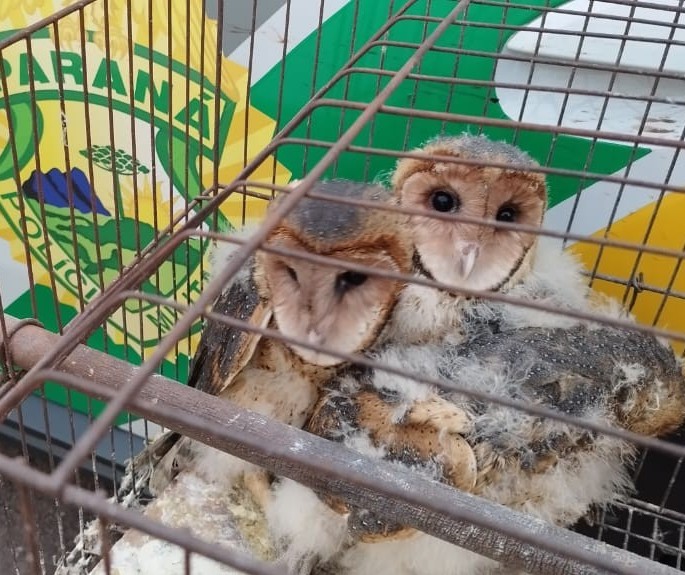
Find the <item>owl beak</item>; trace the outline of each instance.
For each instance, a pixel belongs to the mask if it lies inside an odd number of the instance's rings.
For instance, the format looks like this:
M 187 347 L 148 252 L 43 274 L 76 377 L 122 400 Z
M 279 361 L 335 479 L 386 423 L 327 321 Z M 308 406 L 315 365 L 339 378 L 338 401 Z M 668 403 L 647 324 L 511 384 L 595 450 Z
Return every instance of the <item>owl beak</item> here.
M 320 345 L 324 342 L 324 337 L 318 330 L 314 329 L 310 329 L 308 333 L 308 343 L 315 345 Z
M 458 260 L 458 269 L 459 273 L 463 279 L 467 279 L 472 272 L 479 254 L 479 247 L 477 243 L 471 242 L 457 242 L 455 246 Z

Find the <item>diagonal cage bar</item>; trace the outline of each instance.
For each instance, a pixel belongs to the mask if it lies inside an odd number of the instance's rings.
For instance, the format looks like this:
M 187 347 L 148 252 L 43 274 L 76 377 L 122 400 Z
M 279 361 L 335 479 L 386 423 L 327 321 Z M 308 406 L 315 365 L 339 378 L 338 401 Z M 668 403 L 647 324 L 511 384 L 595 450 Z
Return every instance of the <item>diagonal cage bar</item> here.
M 461 0 L 427 39 L 424 45 L 416 51 L 393 78 L 326 155 L 298 185 L 282 203 L 266 217 L 259 229 L 221 272 L 215 284 L 218 288 L 237 272 L 251 254 L 264 240 L 272 228 L 295 206 L 299 199 L 305 195 L 329 165 L 333 163 L 337 155 L 348 146 L 372 117 L 383 105 L 401 82 L 454 20 L 469 4 L 469 0 Z M 53 475 L 55 481 L 61 484 L 65 483 L 70 473 L 92 449 L 127 402 L 145 382 L 175 342 L 190 326 L 202 308 L 210 303 L 219 294 L 217 289 L 205 291 L 169 333 L 145 364 L 140 368 L 138 377 L 110 403 L 86 434 L 78 440 L 67 457 L 60 465 Z
M 532 573 L 543 573 L 552 568 L 564 573 L 600 573 L 641 574 L 648 565 L 645 560 L 554 527 L 546 523 L 457 491 L 407 472 L 400 472 L 385 463 L 373 461 L 347 449 L 225 402 L 216 402 L 204 393 L 177 384 L 156 375 L 131 402 L 131 407 L 200 441 L 209 442 L 214 446 L 314 488 L 323 490 L 378 511 L 433 535 L 464 546 L 498 560 L 506 560 Z M 115 398 L 126 384 L 137 376 L 136 369 L 125 363 L 79 345 L 64 365 L 68 372 L 42 371 L 40 377 L 61 381 L 74 389 L 91 392 L 100 397 Z M 36 358 L 47 345 L 34 345 L 42 339 L 45 343 L 60 337 L 31 326 L 23 336 L 34 340 L 33 349 L 21 352 L 25 361 Z M 74 501 L 71 493 L 88 493 L 73 487 L 50 482 L 43 484 L 68 501 Z M 513 540 L 550 550 L 548 555 L 535 555 L 507 542 Z M 665 575 L 674 571 L 664 565 L 650 572 Z M 206 547 L 195 548 L 196 540 L 188 539 L 188 548 L 205 553 Z M 183 407 L 193 404 L 203 416 L 194 415 Z M 464 521 L 481 527 L 483 532 L 465 528 Z M 120 516 L 125 523 L 129 516 L 125 512 Z M 377 494 L 388 498 L 389 506 Z M 588 569 L 587 565 L 593 565 L 598 571 Z
M 417 157 L 464 165 L 497 165 L 496 163 L 421 155 L 417 133 L 451 134 L 459 129 L 505 138 L 525 149 L 537 138 L 547 137 L 547 150 L 535 150 L 540 169 L 532 169 L 550 178 L 550 191 L 560 182 L 569 190 L 575 186 L 574 206 L 563 223 L 553 221 L 542 231 L 516 224 L 500 224 L 462 216 L 438 216 L 438 220 L 529 233 L 577 243 L 583 250 L 601 250 L 585 275 L 602 289 L 624 289 L 629 310 L 634 308 L 641 322 L 637 327 L 619 322 L 613 325 L 669 338 L 677 349 L 685 340 L 676 312 L 685 297 L 681 281 L 682 246 L 662 240 L 668 226 L 662 222 L 676 212 L 683 191 L 681 128 L 661 123 L 660 111 L 669 108 L 670 119 L 679 115 L 685 103 L 674 88 L 683 75 L 666 64 L 666 57 L 684 50 L 683 1 L 591 0 L 587 12 L 576 4 L 526 0 L 472 0 L 455 12 L 454 5 L 429 0 L 389 1 L 384 19 L 366 29 L 361 19 L 367 8 L 359 0 L 349 0 L 350 43 L 334 69 L 326 68 L 331 37 L 325 28 L 333 5 L 345 0 L 315 2 L 311 40 L 312 64 L 305 74 L 286 61 L 296 61 L 300 43 L 297 0 L 286 0 L 280 11 L 264 15 L 267 3 L 256 0 L 246 3 L 241 31 L 238 5 L 188 0 L 186 12 L 170 2 L 121 0 L 127 5 L 123 15 L 116 11 L 119 0 L 80 0 L 44 18 L 42 11 L 27 28 L 10 36 L 0 36 L 0 61 L 15 47 L 27 46 L 27 90 L 40 95 L 41 49 L 37 37 L 49 33 L 57 56 L 55 75 L 62 116 L 69 115 L 65 87 L 74 84 L 66 74 L 60 54 L 69 52 L 69 43 L 76 31 L 85 75 L 96 78 L 89 26 L 105 33 L 105 43 L 99 46 L 109 63 L 99 73 L 110 99 L 106 106 L 109 125 L 86 125 L 89 182 L 97 171 L 91 146 L 107 140 L 111 146 L 122 140 L 120 127 L 113 120 L 114 59 L 129 60 L 129 77 L 123 77 L 133 113 L 137 80 L 133 72 L 136 17 L 150 38 L 158 28 L 173 29 L 157 52 L 151 46 L 142 48 L 152 57 L 153 51 L 181 69 L 180 76 L 151 62 L 146 66 L 150 114 L 154 112 L 153 98 L 167 102 L 163 114 L 171 124 L 175 99 L 184 91 L 186 103 L 191 95 L 190 71 L 197 71 L 197 60 L 192 64 L 189 50 L 197 38 L 192 33 L 191 5 L 200 12 L 200 90 L 211 84 L 219 95 L 236 79 L 221 75 L 210 61 L 228 57 L 231 36 L 242 35 L 244 42 L 239 52 L 244 56 L 247 82 L 240 85 L 240 97 L 247 107 L 243 116 L 237 115 L 232 130 L 244 139 L 231 142 L 236 156 L 223 160 L 235 163 L 222 180 L 219 149 L 224 143 L 205 135 L 218 127 L 218 99 L 210 103 L 208 115 L 200 114 L 200 146 L 209 147 L 211 157 L 195 166 L 188 153 L 191 139 L 187 107 L 180 141 L 148 150 L 147 136 L 154 138 L 153 121 L 147 130 L 131 115 L 133 187 L 145 180 L 136 168 L 151 152 L 153 196 L 157 203 L 165 196 L 157 187 L 164 163 L 183 157 L 180 180 L 168 187 L 173 190 L 189 190 L 190 172 L 186 167 L 199 168 L 202 184 L 194 194 L 183 194 L 183 203 L 153 211 L 155 236 L 148 242 L 141 237 L 143 187 L 135 192 L 135 254 L 125 262 L 121 255 L 125 238 L 117 227 L 118 260 L 114 279 L 103 274 L 108 245 L 96 241 L 100 292 L 86 302 L 80 273 L 75 318 L 58 309 L 61 302 L 53 281 L 58 274 L 49 268 L 50 297 L 58 325 L 56 329 L 65 335 L 28 364 L 29 374 L 10 360 L 18 356 L 16 342 L 26 342 L 35 326 L 12 329 L 12 288 L 0 307 L 2 389 L 0 391 L 0 419 L 8 425 L 17 423 L 22 443 L 27 441 L 22 421 L 35 420 L 31 407 L 39 397 L 32 393 L 48 378 L 69 396 L 88 397 L 88 424 L 80 429 L 74 425 L 74 408 L 69 399 L 70 436 L 55 458 L 49 437 L 50 458 L 63 461 L 55 476 L 22 466 L 14 475 L 9 459 L 0 457 L 0 470 L 19 486 L 59 497 L 58 514 L 63 501 L 78 507 L 78 513 L 101 510 L 100 521 L 142 526 L 141 531 L 174 541 L 184 550 L 186 570 L 191 568 L 191 555 L 214 548 L 207 541 L 184 543 L 184 532 L 156 530 L 161 525 L 94 496 L 77 480 L 73 486 L 71 469 L 83 469 L 85 457 L 92 456 L 97 489 L 101 463 L 96 464 L 95 445 L 109 444 L 114 489 L 122 469 L 122 453 L 133 458 L 141 444 L 134 443 L 134 432 L 147 440 L 166 423 L 197 438 L 200 432 L 207 443 L 213 433 L 228 441 L 225 427 L 204 428 L 199 420 L 170 420 L 167 403 L 157 407 L 141 403 L 157 389 L 157 371 L 172 379 L 183 381 L 185 360 L 172 362 L 161 352 L 153 356 L 154 346 L 176 355 L 190 355 L 198 336 L 196 319 L 205 318 L 281 341 L 301 344 L 363 365 L 378 367 L 364 358 L 340 355 L 336 351 L 285 338 L 277 331 L 256 328 L 209 311 L 211 300 L 222 288 L 221 279 L 208 283 L 202 255 L 209 242 L 236 241 L 241 259 L 259 250 L 279 254 L 263 246 L 258 236 L 251 244 L 218 232 L 218 215 L 237 206 L 230 226 L 245 222 L 250 201 L 270 201 L 277 191 L 291 194 L 290 206 L 304 197 L 321 198 L 311 190 L 315 179 L 340 175 L 368 181 L 374 177 L 386 184 L 390 160 Z M 684 508 L 678 498 L 680 463 L 671 470 L 655 469 L 649 455 L 685 456 L 682 438 L 651 439 L 618 435 L 650 450 L 635 472 L 639 488 L 641 477 L 670 478 L 657 497 L 639 491 L 634 497 L 595 516 L 598 532 L 590 536 L 648 558 L 634 563 L 633 556 L 618 554 L 629 568 L 606 563 L 601 567 L 590 555 L 597 552 L 599 563 L 614 556 L 561 530 L 549 534 L 553 549 L 528 538 L 527 548 L 518 541 L 511 529 L 518 519 L 501 515 L 508 536 L 483 537 L 489 546 L 506 545 L 506 558 L 532 553 L 535 572 L 648 572 L 659 562 L 683 569 L 685 528 L 681 525 Z M 129 378 L 139 390 L 121 384 L 104 388 L 82 372 L 78 378 L 65 376 L 73 367 L 68 363 L 81 342 L 105 335 L 103 352 L 110 352 L 121 344 L 123 359 L 144 365 Z M 588 203 L 594 198 L 586 189 L 614 193 L 615 204 L 633 205 L 636 196 L 659 198 L 651 209 L 645 233 L 637 237 L 613 227 L 625 217 L 621 210 L 603 214 L 606 232 L 584 226 Z M 270 73 L 275 110 L 265 105 L 257 83 L 267 67 L 261 60 L 270 57 L 260 36 L 266 27 L 280 36 L 276 51 L 282 56 Z M 50 318 L 39 307 L 41 276 L 26 242 L 25 247 L 33 314 L 52 330 Z M 612 172 L 596 160 L 607 140 L 630 150 L 627 166 Z M 113 443 L 114 433 L 125 430 L 114 412 L 105 411 L 106 419 L 96 419 L 90 405 L 118 404 L 140 418 L 126 414 L 127 449 Z M 651 69 L 626 58 L 628 44 L 642 41 L 664 55 Z M 6 120 L 11 134 L 18 124 L 10 112 L 12 76 L 0 65 L 2 85 L 0 122 Z M 256 148 L 248 139 L 261 121 L 254 112 L 276 118 L 272 139 Z M 612 42 L 617 49 L 616 61 L 580 57 L 592 42 Z M 188 269 L 191 246 L 200 245 L 200 290 L 191 296 L 191 276 L 181 276 Z M 588 98 L 597 117 L 578 126 L 571 120 L 574 99 Z M 59 149 L 68 168 L 80 141 L 72 122 Z M 144 312 L 157 318 L 154 345 L 141 350 L 139 359 L 134 348 L 144 338 Z M 14 138 L 1 156 L 14 164 L 13 180 L 18 191 L 24 183 Z M 572 163 L 557 160 L 570 151 L 562 144 L 570 138 L 584 139 L 583 159 Z M 635 126 L 618 126 L 611 116 L 612 106 L 635 107 Z M 561 57 L 545 49 L 542 39 L 567 39 L 579 47 Z M 509 39 L 518 34 L 531 36 L 530 54 L 508 50 Z M 167 266 L 176 286 L 186 282 L 186 293 L 163 294 L 161 281 Z M 664 164 L 652 171 L 636 168 L 638 148 Z M 531 116 L 528 109 L 547 98 L 553 102 L 554 114 Z M 363 482 L 388 508 L 399 502 L 377 485 Z M 107 334 L 116 318 L 123 317 L 125 327 L 120 344 Z M 76 219 L 74 180 L 67 174 L 70 223 Z M 171 417 L 176 419 L 198 395 L 179 390 L 182 399 Z M 413 282 L 436 289 L 487 298 L 488 294 L 450 289 L 438 282 Z M 559 543 L 589 550 L 584 561 L 577 555 L 569 561 Z M 499 108 L 499 98 L 513 93 L 520 99 L 520 109 Z M 281 253 L 323 265 L 336 265 L 328 259 L 286 251 Z M 288 464 L 297 476 L 305 471 L 320 476 L 319 465 Z M 62 555 L 71 537 L 57 520 Z M 307 76 L 302 98 L 294 93 L 295 78 Z M 40 397 L 47 433 L 55 420 Z M 600 432 L 608 431 L 569 417 L 567 423 Z M 543 71 L 554 68 L 562 81 L 548 84 Z M 560 15 L 580 22 L 575 31 L 560 24 Z M 260 230 L 262 241 L 277 218 L 263 221 Z M 78 258 L 78 232 L 70 230 L 73 255 Z M 234 435 L 227 453 L 246 449 Z M 379 98 L 390 82 L 395 90 L 379 107 Z M 351 478 L 343 475 L 340 493 L 352 491 Z M 216 20 L 217 43 L 203 41 L 215 34 L 205 24 Z M 426 40 L 445 24 L 441 35 L 426 50 Z M 98 235 L 102 227 L 98 214 L 92 213 L 92 226 Z M 48 221 L 43 211 L 39 226 L 47 240 Z M 575 318 L 600 324 L 607 323 L 592 314 Z M 50 558 L 44 541 L 38 541 L 41 560 Z M 163 79 L 174 91 L 153 93 Z M 294 191 L 284 186 L 288 178 L 301 178 Z M 395 206 L 388 208 L 412 216 L 420 211 Z M 217 550 L 220 563 L 232 564 L 222 548 Z M 49 153 L 34 159 L 49 169 Z M 116 185 L 118 165 L 108 177 L 110 186 Z M 523 73 L 510 76 L 499 71 L 516 67 Z M 623 257 L 631 261 L 619 268 L 612 263 Z M 338 205 L 365 203 L 333 198 Z M 185 42 L 185 56 L 171 52 Z M 524 412 L 553 417 L 555 414 L 525 409 Z M 496 39 L 488 48 L 477 37 Z M 39 137 L 36 126 L 28 127 L 34 141 Z M 92 24 L 91 11 L 105 20 Z M 626 89 L 626 77 L 640 89 Z M 669 278 L 658 276 L 657 261 Z M 522 14 L 538 18 L 526 25 Z M 350 266 L 360 273 L 373 271 L 362 267 Z M 543 306 L 527 306 L 538 311 L 551 311 Z M 22 224 L 30 211 L 22 206 Z M 83 99 L 90 99 L 84 79 Z M 274 454 L 260 454 L 268 464 Z M 386 127 L 396 126 L 396 138 Z M 95 212 L 95 196 L 91 196 L 91 210 Z M 516 301 L 492 299 L 516 306 Z M 419 501 L 412 509 L 426 509 Z M 439 389 L 446 382 L 432 381 Z M 415 65 L 405 70 L 412 57 Z M 91 121 L 87 104 L 85 119 Z M 448 12 L 456 17 L 446 22 Z
M 65 332 L 74 335 L 73 342 L 78 341 L 87 335 L 108 314 L 108 297 L 120 290 L 125 289 L 151 271 L 146 260 L 135 260 L 130 267 L 122 270 L 121 276 L 111 282 L 103 292 L 93 299 L 89 303 L 65 328 Z M 272 154 L 279 139 L 290 133 L 308 114 L 309 107 L 305 105 L 274 138 L 268 146 L 255 155 L 253 159 L 236 177 L 237 182 L 251 173 Z M 217 193 L 177 230 L 179 233 L 196 227 L 235 191 L 235 186 L 230 184 Z M 350 59 L 343 69 L 354 64 L 369 48 L 372 42 L 386 33 L 403 13 L 419 0 L 408 0 Z M 62 349 L 56 349 L 43 360 L 44 365 L 54 364 L 64 357 L 68 352 L 69 343 Z M 303 188 L 297 193 L 304 194 L 319 175 L 325 171 L 325 166 L 320 166 L 317 172 L 310 173 L 308 181 L 302 180 Z M 312 102 L 331 87 L 341 75 L 341 70 L 313 96 Z M 360 131 L 365 123 L 377 110 L 371 108 L 365 114 L 365 119 L 357 122 L 355 132 Z M 385 89 L 383 97 L 384 102 L 400 82 L 399 78 L 392 82 L 394 87 Z M 403 75 L 407 75 L 419 57 L 413 56 L 407 63 Z M 456 17 L 469 3 L 465 2 L 457 5 L 452 11 Z M 347 146 L 339 144 L 336 149 L 328 151 L 331 159 Z M 351 142 L 356 134 L 349 128 L 347 138 Z M 381 106 L 380 93 L 375 106 Z M 439 33 L 449 26 L 445 22 Z M 154 254 L 151 259 L 156 262 L 158 254 Z M 428 45 L 422 50 L 422 54 L 428 50 Z M 172 242 L 180 243 L 172 237 Z M 150 250 L 145 254 L 150 256 Z M 154 270 L 155 264 L 150 265 Z M 329 158 L 328 163 L 334 161 Z M 167 247 L 163 246 L 162 251 Z

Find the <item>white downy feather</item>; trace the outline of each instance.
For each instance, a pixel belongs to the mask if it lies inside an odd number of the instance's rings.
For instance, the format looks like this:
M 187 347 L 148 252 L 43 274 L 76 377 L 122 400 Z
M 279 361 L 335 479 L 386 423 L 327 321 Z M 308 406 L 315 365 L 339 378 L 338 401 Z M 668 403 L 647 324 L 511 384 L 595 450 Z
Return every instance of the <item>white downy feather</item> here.
M 566 524 L 581 517 L 591 504 L 610 502 L 628 490 L 629 482 L 623 470 L 624 459 L 632 453 L 626 443 L 606 438 L 599 440 L 594 452 L 584 457 L 571 458 L 521 485 L 513 484 L 504 480 L 488 488 L 483 496 L 546 520 Z M 429 345 L 413 347 L 405 343 L 425 343 L 434 337 L 459 342 L 462 311 L 497 314 L 506 328 L 541 327 L 569 328 L 580 320 L 509 304 L 472 301 L 456 305 L 455 299 L 426 288 L 411 286 L 405 289 L 388 339 L 402 342 L 402 347 L 388 347 L 377 359 L 410 372 L 431 376 L 436 374 L 436 347 Z M 496 566 L 496 562 L 424 534 L 420 534 L 408 540 L 356 545 L 344 553 L 338 564 L 344 572 L 355 575 L 473 575 Z M 625 317 L 625 313 L 616 303 L 593 300 L 578 260 L 571 254 L 561 251 L 558 242 L 541 238 L 535 254 L 531 271 L 522 282 L 508 291 L 512 297 L 545 302 L 554 308 L 601 312 L 614 317 Z M 291 541 L 286 553 L 290 565 L 296 565 L 315 554 L 325 561 L 338 546 L 328 539 L 321 540 L 323 529 L 288 529 L 287 518 L 310 527 L 323 517 L 335 517 L 308 489 L 299 486 L 299 503 L 274 508 L 269 514 L 269 524 L 284 542 Z M 506 371 L 487 372 L 478 366 L 461 365 L 461 383 L 467 382 L 474 388 L 507 395 L 509 386 L 517 385 Z M 376 386 L 401 392 L 408 402 L 424 398 L 431 390 L 428 386 L 377 371 L 375 375 Z M 530 425 L 525 414 L 500 408 L 493 417 L 493 425 L 515 431 L 520 425 Z M 511 498 L 524 491 L 537 494 L 535 498 L 518 503 Z M 307 519 L 301 512 L 305 500 L 310 501 Z M 340 515 L 335 529 L 340 529 Z

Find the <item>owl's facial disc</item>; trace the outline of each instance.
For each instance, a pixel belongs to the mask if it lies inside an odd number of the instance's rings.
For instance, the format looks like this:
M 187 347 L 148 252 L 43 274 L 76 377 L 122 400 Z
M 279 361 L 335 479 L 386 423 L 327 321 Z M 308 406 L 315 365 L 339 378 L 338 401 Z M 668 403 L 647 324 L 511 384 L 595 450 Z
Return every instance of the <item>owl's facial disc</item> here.
M 312 345 L 325 346 L 331 336 L 331 332 L 335 329 L 334 322 L 337 307 L 346 293 L 363 284 L 369 277 L 364 274 L 356 273 L 357 284 L 346 284 L 345 275 L 353 272 L 337 272 L 332 274 L 326 274 L 325 283 L 332 281 L 333 285 L 332 289 L 333 295 L 324 296 L 327 290 L 320 291 L 308 290 L 303 290 L 307 295 L 302 299 L 307 299 L 305 306 L 311 312 L 306 317 L 305 325 L 306 341 Z M 309 354 L 318 352 L 298 347 L 300 354 Z M 320 305 L 323 301 L 328 301 L 328 305 Z M 340 360 L 333 358 L 337 364 Z
M 469 223 L 416 215 L 411 218 L 412 237 L 423 267 L 438 281 L 455 287 L 481 291 L 499 290 L 510 282 L 515 281 L 526 264 L 526 256 L 536 240 L 535 236 L 509 229 L 497 228 L 484 224 Z M 405 180 L 399 192 L 401 205 L 434 213 L 452 214 L 480 220 L 540 225 L 545 204 L 544 199 L 528 178 L 491 170 L 445 165 L 435 170 L 414 173 Z
M 362 352 L 374 341 L 385 322 L 399 290 L 398 283 L 390 280 L 334 267 L 317 264 L 294 258 L 284 258 L 268 255 L 264 260 L 265 277 L 269 287 L 275 319 L 279 329 L 284 335 L 345 354 L 354 354 Z M 351 253 L 333 254 L 334 258 L 374 268 L 398 270 L 393 260 L 384 252 L 358 249 Z M 332 366 L 345 362 L 342 358 L 294 344 L 288 344 L 295 353 L 308 363 L 321 366 Z

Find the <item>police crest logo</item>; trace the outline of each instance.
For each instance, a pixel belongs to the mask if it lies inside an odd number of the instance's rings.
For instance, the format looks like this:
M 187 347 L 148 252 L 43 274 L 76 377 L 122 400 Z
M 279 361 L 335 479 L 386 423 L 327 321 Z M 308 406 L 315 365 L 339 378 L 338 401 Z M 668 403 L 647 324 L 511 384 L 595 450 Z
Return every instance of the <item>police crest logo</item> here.
M 13 274 L 12 288 L 3 292 L 5 310 L 19 318 L 37 315 L 50 329 L 58 329 L 112 281 L 150 245 L 181 224 L 193 198 L 211 186 L 216 173 L 219 183 L 231 182 L 244 164 L 243 143 L 248 137 L 247 161 L 268 143 L 277 125 L 270 117 L 246 106 L 247 68 L 222 57 L 216 70 L 216 21 L 202 18 L 200 3 L 173 3 L 173 28 L 168 27 L 167 2 L 152 1 L 152 14 L 148 14 L 148 4 L 111 0 L 106 21 L 101 3 L 95 3 L 62 19 L 58 25 L 39 29 L 26 41 L 15 42 L 2 52 L 0 99 L 0 233 L 0 260 L 2 269 Z M 90 340 L 89 344 L 133 361 L 145 358 L 178 318 L 174 309 L 130 298 Z M 192 302 L 201 288 L 206 242 L 194 237 L 182 243 L 140 289 L 183 303 Z M 5 37 L 69 4 L 53 0 L 0 7 L 0 21 Z M 225 201 L 217 225 L 223 230 L 261 216 L 267 202 L 238 198 Z M 291 174 L 280 163 L 269 160 L 253 179 L 286 184 Z M 199 336 L 199 322 L 174 353 L 187 361 Z M 245 114 L 250 113 L 250 132 L 245 133 Z M 129 5 L 132 25 L 127 27 Z M 147 27 L 151 17 L 155 28 Z
M 177 225 L 190 201 L 215 182 L 230 183 L 240 171 L 346 63 L 350 54 L 386 22 L 392 0 L 361 4 L 347 0 L 325 0 L 319 13 L 308 0 L 263 0 L 253 19 L 250 3 L 233 3 L 222 30 L 222 50 L 217 50 L 216 2 L 190 2 L 108 0 L 93 2 L 47 26 L 3 49 L 0 69 L 0 274 L 13 280 L 3 282 L 3 307 L 17 317 L 37 316 L 53 331 L 68 320 L 146 247 Z M 467 18 L 479 25 L 453 27 L 442 37 L 447 49 L 431 54 L 421 65 L 422 74 L 440 76 L 454 69 L 455 86 L 415 93 L 411 81 L 399 87 L 394 102 L 411 101 L 418 110 L 453 112 L 463 119 L 448 126 L 450 134 L 473 133 L 482 117 L 592 130 L 605 98 L 561 94 L 568 80 L 553 67 L 536 67 L 542 84 L 560 88 L 560 94 L 490 86 L 492 79 L 506 87 L 525 83 L 536 49 L 535 32 L 543 18 L 552 29 L 582 29 L 582 19 L 565 12 L 578 9 L 582 0 L 531 0 L 525 9 L 472 4 Z M 648 179 L 657 172 L 676 181 L 685 163 L 669 148 L 526 129 L 515 131 L 486 125 L 482 131 L 491 138 L 514 142 L 544 165 L 563 172 L 548 174 L 550 193 L 545 225 L 557 230 L 605 236 L 679 250 L 683 237 L 672 231 L 684 208 L 682 194 L 619 184 L 602 178 L 604 174 Z M 150 352 L 176 319 L 173 311 L 129 300 L 87 343 L 133 361 Z M 649 254 L 637 256 L 616 248 L 568 244 L 598 275 L 594 287 L 620 299 L 633 287 L 602 279 L 621 276 L 628 267 L 644 274 L 644 285 L 683 292 L 685 275 L 681 267 Z M 205 243 L 193 239 L 179 248 L 142 289 L 182 302 L 192 299 L 201 285 Z M 442 128 L 434 120 L 385 115 L 383 130 L 373 130 L 373 147 L 393 149 L 418 147 Z M 326 148 L 287 146 L 259 167 L 249 178 L 282 184 L 310 169 Z M 71 4 L 66 0 L 28 0 L 20 3 L 0 2 L 0 41 Z M 641 321 L 679 329 L 685 315 L 679 297 L 664 303 L 658 291 L 642 290 L 632 310 Z M 355 114 L 322 105 L 293 136 L 333 143 Z M 336 177 L 370 181 L 392 168 L 390 157 L 347 155 L 337 165 Z M 645 109 L 616 96 L 608 104 L 602 129 L 632 136 Z M 266 202 L 228 198 L 218 215 L 221 227 L 261 218 Z M 684 119 L 677 106 L 659 103 L 644 133 L 681 133 Z M 353 74 L 340 79 L 323 98 L 340 96 L 349 81 L 349 98 L 366 103 L 376 95 L 376 84 Z M 188 357 L 199 339 L 197 330 L 162 367 L 171 376 L 184 381 Z M 586 39 L 583 61 L 615 59 L 619 43 L 604 45 Z M 443 18 L 453 2 L 414 3 L 406 13 Z M 408 18 L 394 33 L 405 42 L 420 42 L 426 35 L 421 23 Z M 554 41 L 541 47 L 540 57 L 572 56 L 578 46 Z M 658 41 L 637 50 L 645 65 L 661 61 Z M 401 47 L 386 46 L 391 61 L 400 62 L 406 55 Z M 502 34 L 482 34 L 483 27 L 503 23 L 509 28 Z M 646 74 L 636 92 L 649 94 L 654 78 Z M 585 170 L 596 177 L 579 178 L 563 175 L 567 170 Z M 284 37 L 286 17 L 299 24 Z M 618 11 L 626 7 L 603 5 L 593 12 Z M 235 16 L 242 10 L 248 14 L 241 29 Z M 593 77 L 576 74 L 576 82 L 597 82 Z M 637 11 L 649 20 L 653 8 L 641 7 Z M 472 46 L 463 53 L 449 51 L 455 46 Z M 659 226 L 649 224 L 658 207 Z M 54 284 L 48 279 L 47 268 L 56 271 Z M 548 14 L 545 6 L 565 9 Z M 366 134 L 357 144 L 369 144 Z M 376 47 L 365 58 L 374 59 Z

